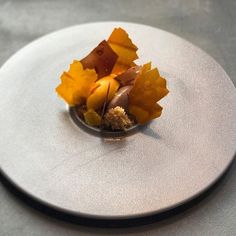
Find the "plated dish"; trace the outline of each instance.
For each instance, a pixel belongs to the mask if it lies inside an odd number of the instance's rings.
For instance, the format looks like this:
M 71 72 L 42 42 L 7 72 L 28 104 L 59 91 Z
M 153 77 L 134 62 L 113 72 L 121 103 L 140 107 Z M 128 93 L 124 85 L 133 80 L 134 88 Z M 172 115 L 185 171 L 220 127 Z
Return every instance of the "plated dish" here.
M 0 69 L 0 163 L 1 171 L 14 185 L 37 201 L 61 212 L 77 216 L 83 216 L 102 219 L 126 219 L 160 213 L 185 203 L 198 196 L 218 180 L 233 161 L 235 153 L 236 127 L 236 90 L 229 77 L 218 63 L 203 51 L 180 37 L 159 29 L 139 24 L 119 22 L 102 22 L 73 26 L 45 36 L 31 43 L 11 57 Z M 67 105 L 55 92 L 55 87 L 60 83 L 59 79 L 63 71 L 67 71 L 73 59 L 79 60 L 85 57 L 104 39 L 108 39 L 113 29 L 121 27 L 126 30 L 134 43 L 139 46 L 138 53 L 140 58 L 134 62 L 138 65 L 143 65 L 152 60 L 153 67 L 158 65 L 159 75 L 167 79 L 169 94 L 157 103 L 163 107 L 163 115 L 150 122 L 133 135 L 128 135 L 119 140 L 108 140 L 92 134 L 78 127 L 71 121 Z
M 138 48 L 132 41 L 124 29 L 119 27 L 114 29 L 108 39 L 101 42 L 86 56 L 80 60 L 74 60 L 70 66 L 69 70 L 61 75 L 61 82 L 55 90 L 58 94 L 77 113 L 78 117 L 82 120 L 89 126 L 98 128 L 101 130 L 114 131 L 124 131 L 136 126 L 138 124 L 144 124 L 160 116 L 162 112 L 162 108 L 157 102 L 169 93 L 166 85 L 166 81 L 160 74 L 157 68 L 152 68 L 151 62 L 142 65 L 138 65 L 134 62 L 138 57 L 137 52 Z

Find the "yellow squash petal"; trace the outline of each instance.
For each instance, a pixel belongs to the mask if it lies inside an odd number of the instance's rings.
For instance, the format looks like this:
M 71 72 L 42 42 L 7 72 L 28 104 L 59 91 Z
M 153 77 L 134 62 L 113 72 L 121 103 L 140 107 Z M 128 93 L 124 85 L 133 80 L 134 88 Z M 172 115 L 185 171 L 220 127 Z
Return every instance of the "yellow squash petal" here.
M 76 95 L 77 89 L 76 91 L 76 86 L 74 80 L 67 74 L 69 73 L 64 72 L 61 77 L 61 81 L 62 81 L 60 85 L 56 88 L 56 92 L 69 104 L 67 105 L 73 106 L 74 104 L 78 104 L 81 102 L 81 98 Z
M 166 80 L 160 76 L 159 72 L 158 72 L 157 68 L 151 69 L 151 64 L 149 63 L 143 66 L 140 73 L 137 77 L 135 81 L 134 85 L 129 94 L 129 112 L 134 115 L 139 123 L 143 124 L 147 122 L 160 116 L 162 111 L 162 107 L 157 104 L 160 99 L 167 95 L 169 91 L 166 87 Z
M 89 109 L 88 111 L 84 113 L 84 118 L 86 123 L 91 126 L 99 126 L 101 123 L 101 116 L 92 109 Z
M 125 71 L 129 68 L 134 65 L 136 65 L 132 62 L 138 58 L 138 57 L 136 52 L 138 48 L 134 45 L 126 32 L 126 31 L 121 28 L 115 28 L 110 36 L 108 40 L 109 45 L 118 56 L 118 59 L 114 67 L 112 72 L 116 74 L 119 74 Z
M 56 89 L 56 91 L 60 97 L 61 96 L 70 106 L 78 105 L 85 101 L 85 100 L 89 95 L 91 91 L 94 86 L 97 79 L 97 75 L 94 69 L 85 69 L 84 71 L 82 64 L 78 61 L 74 61 L 70 66 L 70 68 L 68 72 L 64 72 L 61 77 L 61 83 Z

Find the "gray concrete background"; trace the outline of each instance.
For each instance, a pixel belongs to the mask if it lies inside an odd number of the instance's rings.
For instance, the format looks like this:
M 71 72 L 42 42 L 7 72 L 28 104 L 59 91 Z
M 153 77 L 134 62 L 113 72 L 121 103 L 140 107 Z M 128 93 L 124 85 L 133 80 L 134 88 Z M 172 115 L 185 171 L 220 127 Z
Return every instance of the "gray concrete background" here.
M 0 66 L 15 52 L 36 38 L 55 30 L 65 27 L 86 22 L 111 20 L 136 22 L 151 25 L 174 33 L 190 41 L 204 50 L 219 62 L 236 85 L 236 0 L 159 0 L 153 1 L 135 0 L 112 0 L 108 1 L 102 0 L 97 1 L 87 0 L 74 1 L 56 0 L 29 1 L 25 0 L 12 1 L 0 0 Z M 226 177 L 221 183 L 206 199 L 187 211 L 167 220 L 150 225 L 126 229 L 110 230 L 89 228 L 65 223 L 49 217 L 25 205 L 0 185 L 0 235 L 51 235 L 105 235 L 109 234 L 120 235 L 218 235 L 236 235 L 236 164 L 235 162 Z

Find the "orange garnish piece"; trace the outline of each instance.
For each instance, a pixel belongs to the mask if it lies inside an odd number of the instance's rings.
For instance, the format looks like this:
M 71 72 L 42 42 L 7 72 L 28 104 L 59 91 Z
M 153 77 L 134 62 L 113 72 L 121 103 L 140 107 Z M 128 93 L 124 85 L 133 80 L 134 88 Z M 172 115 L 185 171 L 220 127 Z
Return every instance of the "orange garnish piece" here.
M 104 77 L 101 79 L 100 79 L 95 83 L 97 87 L 94 89 L 93 90 L 89 97 L 87 99 L 86 104 L 88 109 L 92 109 L 97 111 L 97 110 L 101 109 L 105 101 L 105 100 L 109 101 L 113 98 L 119 87 L 119 83 L 114 79 L 115 75 L 113 74 L 110 75 L 105 77 Z M 109 85 L 109 92 L 107 96 L 107 91 Z
M 139 124 L 143 124 L 147 122 L 160 116 L 162 112 L 162 107 L 156 103 L 160 100 L 160 99 L 167 95 L 169 91 L 166 87 L 166 80 L 160 76 L 159 72 L 158 72 L 157 68 L 151 69 L 151 62 L 143 66 L 140 73 L 137 77 L 135 81 L 134 85 L 129 94 L 129 112 L 135 116 Z
M 86 123 L 91 126 L 99 126 L 101 123 L 101 116 L 96 112 L 92 109 L 90 109 L 84 113 L 84 118 Z
M 126 32 L 126 31 L 121 28 L 115 28 L 107 41 L 114 52 L 118 55 L 118 59 L 113 69 L 112 73 L 116 74 L 120 74 L 125 71 L 131 67 L 135 65 L 133 61 L 137 59 L 138 57 L 136 52 L 138 48 L 134 45 Z
M 97 80 L 97 75 L 95 70 L 93 69 L 83 69 L 82 63 L 78 61 L 74 61 L 70 66 L 70 68 L 68 72 L 64 72 L 61 76 L 61 83 L 56 89 L 56 91 L 60 97 L 62 97 L 70 106 L 79 105 L 85 102 L 86 99 L 95 85 L 95 81 Z

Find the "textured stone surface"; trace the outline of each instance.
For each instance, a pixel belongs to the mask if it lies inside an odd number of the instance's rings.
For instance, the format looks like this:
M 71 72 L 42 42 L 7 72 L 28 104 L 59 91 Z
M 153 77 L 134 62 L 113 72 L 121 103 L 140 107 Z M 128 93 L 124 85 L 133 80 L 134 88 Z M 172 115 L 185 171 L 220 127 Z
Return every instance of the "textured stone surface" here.
M 52 1 L 0 1 L 0 65 L 19 49 L 34 39 L 52 31 L 68 26 L 85 22 L 109 20 L 129 21 L 152 25 L 174 33 L 190 41 L 200 47 L 216 59 L 223 67 L 235 84 L 236 64 L 236 2 L 232 0 L 222 1 L 218 0 L 214 1 L 176 1 L 148 1 L 148 4 L 143 1 Z M 145 235 L 234 235 L 236 231 L 235 223 L 236 219 L 236 177 L 235 172 L 236 166 L 235 163 L 227 176 L 220 185 L 210 196 L 199 204 L 179 215 L 159 223 L 137 228 L 117 230 L 99 230 L 67 224 L 50 218 L 26 206 L 0 186 L 0 222 L 1 228 L 0 235 L 104 235 L 109 234 L 122 235 L 126 234 Z

